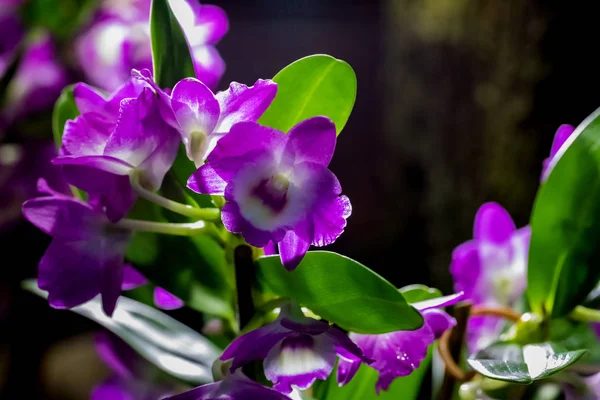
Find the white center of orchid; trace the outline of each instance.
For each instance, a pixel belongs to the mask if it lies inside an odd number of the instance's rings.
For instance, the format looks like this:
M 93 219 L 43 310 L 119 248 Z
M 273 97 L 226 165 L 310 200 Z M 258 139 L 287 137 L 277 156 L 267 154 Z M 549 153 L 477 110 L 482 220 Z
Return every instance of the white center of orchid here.
M 272 232 L 281 228 L 290 229 L 301 220 L 306 217 L 306 211 L 316 196 L 314 190 L 306 180 L 303 173 L 298 167 L 284 166 L 276 160 L 270 158 L 266 158 L 253 163 L 249 164 L 238 173 L 233 183 L 234 190 L 234 200 L 238 203 L 242 216 L 256 228 L 262 230 Z
M 481 249 L 482 253 L 482 268 L 486 270 L 482 272 L 487 276 L 488 284 L 493 290 L 493 296 L 495 301 L 504 306 L 511 306 L 514 301 L 520 296 L 525 288 L 524 283 L 526 280 L 527 249 L 523 246 L 522 241 L 517 237 L 513 237 L 507 243 L 499 245 L 495 244 L 484 244 Z
M 188 152 L 188 158 L 195 163 L 196 167 L 200 167 L 204 162 L 205 154 L 207 153 L 208 143 L 208 137 L 204 132 L 195 130 L 190 133 Z
M 332 359 L 335 363 L 335 356 L 330 348 L 323 348 L 323 343 L 317 343 L 317 337 L 313 337 L 307 334 L 293 334 L 271 349 L 265 360 L 265 370 L 268 375 L 267 379 L 277 380 L 278 377 L 289 377 L 300 376 L 313 373 L 316 377 L 320 371 L 329 371 L 332 366 Z

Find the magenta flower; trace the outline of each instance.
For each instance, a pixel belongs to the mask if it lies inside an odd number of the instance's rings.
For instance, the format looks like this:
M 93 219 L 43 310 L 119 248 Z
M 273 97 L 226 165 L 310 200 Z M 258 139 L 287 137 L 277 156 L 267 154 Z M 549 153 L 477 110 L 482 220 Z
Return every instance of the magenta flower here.
M 56 58 L 54 47 L 49 34 L 44 33 L 32 39 L 27 45 L 17 70 L 7 89 L 7 97 L 6 106 L 3 113 L 9 121 L 27 114 L 43 111 L 54 104 L 64 86 L 68 83 L 68 75 Z
M 239 337 L 232 342 L 221 356 L 221 360 L 232 360 L 231 372 L 254 360 L 264 360 L 264 371 L 267 379 L 274 383 L 274 389 L 284 393 L 290 393 L 293 385 L 302 390 L 306 389 L 312 385 L 316 379 L 327 379 L 333 368 L 337 357 L 355 362 L 363 361 L 369 363 L 360 350 L 342 331 L 324 322 L 305 317 L 297 306 L 294 308 L 285 306 L 276 321 Z
M 207 384 L 178 395 L 166 398 L 163 400 L 259 400 L 291 400 L 288 396 L 259 384 L 247 378 L 241 372 L 237 372 L 229 375 L 223 380 L 215 383 Z
M 558 151 L 575 130 L 575 127 L 567 124 L 562 124 L 557 130 L 554 137 L 551 149 L 550 156 L 543 161 L 542 179 L 543 181 L 549 172 L 548 168 L 550 163 Z
M 422 327 L 414 331 L 400 331 L 374 335 L 350 333 L 349 337 L 362 351 L 364 356 L 374 360 L 370 366 L 379 372 L 379 378 L 376 384 L 376 390 L 378 394 L 382 390 L 388 390 L 389 386 L 396 378 L 409 375 L 416 369 L 426 357 L 429 346 L 447 330 L 456 325 L 456 321 L 444 311 L 437 308 L 452 305 L 462 299 L 463 293 L 448 296 L 412 304 L 423 315 L 424 323 Z M 360 362 L 341 358 L 338 367 L 337 378 L 340 386 L 348 383 L 353 377 L 360 366 Z
M 182 300 L 161 287 L 156 287 L 154 290 L 154 302 L 157 307 L 164 310 L 172 310 L 180 308 L 184 306 L 184 302 Z M 149 283 L 146 278 L 130 265 L 126 265 L 124 269 L 122 288 L 124 290 L 131 290 Z
M 270 80 L 259 80 L 251 87 L 232 81 L 228 90 L 220 92 L 215 95 L 206 85 L 194 78 L 187 78 L 177 83 L 173 89 L 171 96 L 164 96 L 172 111 L 172 117 L 166 120 L 180 132 L 189 159 L 195 162 L 197 167 L 202 165 L 207 155 L 214 149 L 216 142 L 228 132 L 235 123 L 246 121 L 257 121 L 266 110 L 276 95 L 277 89 L 277 84 Z
M 513 307 L 522 296 L 526 287 L 527 261 L 531 231 L 529 225 L 518 230 L 508 212 L 497 203 L 486 203 L 480 207 L 475 217 L 474 230 L 474 239 L 458 246 L 452 254 L 451 272 L 454 279 L 455 290 L 464 291 L 466 299 L 470 299 L 474 305 Z M 493 317 L 475 317 L 469 319 L 468 336 L 469 349 L 473 352 L 484 347 L 497 337 L 504 321 Z
M 565 396 L 565 400 L 596 400 L 600 398 L 600 373 L 595 373 L 597 374 L 583 378 L 584 387 L 576 388 L 572 386 L 565 384 L 563 385 Z
M 110 1 L 105 2 L 96 20 L 77 42 L 77 54 L 82 68 L 92 83 L 106 90 L 112 91 L 129 79 L 131 69 L 152 69 L 152 60 L 150 42 L 149 18 L 150 0 L 138 0 L 136 1 Z M 187 37 L 194 62 L 196 77 L 210 87 L 215 87 L 225 70 L 225 64 L 214 46 L 224 36 L 228 29 L 228 21 L 225 13 L 221 8 L 211 5 L 202 5 L 196 0 L 171 0 L 170 4 Z
M 54 163 L 62 166 L 66 178 L 70 183 L 87 192 L 104 207 L 108 217 L 113 223 L 124 217 L 134 203 L 136 196 L 130 182 L 130 177 L 134 174 L 142 186 L 152 191 L 160 189 L 163 178 L 170 168 L 176 156 L 179 143 L 179 136 L 176 131 L 164 122 L 159 113 L 159 96 L 150 87 L 143 87 L 139 96 L 134 97 L 143 83 L 138 80 L 129 82 L 116 91 L 110 98 L 106 99 L 86 85 L 79 84 L 75 88 L 74 94 L 78 106 L 82 114 L 73 121 L 69 121 L 65 127 L 62 150 L 64 155 L 55 159 Z M 120 110 L 115 114 L 116 107 L 120 100 Z
M 136 354 L 131 347 L 114 335 L 104 332 L 99 332 L 95 337 L 96 350 L 101 358 L 113 372 L 113 375 L 94 388 L 91 395 L 91 400 L 156 400 L 174 393 L 174 388 L 167 384 L 159 384 L 155 382 L 155 378 L 149 373 L 152 368 L 151 364 Z
M 189 179 L 188 187 L 196 192 L 209 194 L 224 195 L 227 202 L 222 210 L 222 219 L 227 231 L 242 234 L 248 243 L 256 247 L 265 247 L 269 242 L 278 243 L 282 264 L 291 271 L 300 263 L 310 245 L 323 246 L 333 243 L 342 233 L 351 210 L 350 200 L 341 194 L 341 187 L 337 178 L 327 167 L 332 158 L 336 142 L 336 133 L 334 123 L 326 117 L 313 117 L 294 126 L 288 134 L 250 122 L 241 122 L 234 125 L 228 134 L 219 140 L 215 148 L 208 156 L 207 163 L 198 169 Z
M 123 272 L 124 253 L 131 233 L 111 224 L 104 215 L 87 203 L 66 195 L 52 191 L 42 180 L 39 190 L 49 195 L 24 202 L 22 209 L 25 218 L 41 230 L 54 238 L 39 264 L 38 286 L 48 292 L 48 300 L 52 307 L 61 309 L 75 307 L 101 294 L 104 312 L 108 315 L 112 315 L 121 291 Z

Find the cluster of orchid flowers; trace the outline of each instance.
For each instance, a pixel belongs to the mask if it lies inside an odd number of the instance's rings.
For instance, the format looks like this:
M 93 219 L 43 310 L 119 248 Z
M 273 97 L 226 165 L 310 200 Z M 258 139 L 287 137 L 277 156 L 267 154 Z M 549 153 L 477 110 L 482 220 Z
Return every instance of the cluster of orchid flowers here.
M 101 294 L 104 311 L 109 315 L 113 313 L 122 289 L 134 286 L 145 278 L 124 263 L 124 253 L 133 231 L 147 231 L 168 234 L 215 234 L 210 227 L 220 219 L 227 231 L 241 235 L 249 245 L 259 248 L 277 245 L 283 266 L 291 270 L 297 267 L 310 246 L 323 246 L 332 243 L 343 231 L 351 209 L 348 198 L 342 195 L 339 181 L 327 167 L 333 155 L 336 141 L 335 125 L 327 117 L 313 117 L 298 124 L 287 133 L 262 126 L 256 122 L 276 95 L 277 85 L 271 80 L 260 80 L 250 87 L 233 82 L 228 90 L 215 94 L 196 78 L 187 78 L 177 83 L 172 90 L 161 90 L 154 82 L 148 70 L 134 71 L 131 79 L 107 97 L 86 84 L 76 84 L 73 93 L 80 115 L 66 124 L 59 156 L 51 161 L 62 166 L 63 176 L 69 184 L 87 193 L 87 202 L 70 193 L 57 192 L 41 180 L 38 190 L 45 194 L 23 203 L 23 216 L 54 239 L 39 264 L 38 286 L 47 292 L 50 305 L 57 308 L 73 308 Z M 341 359 L 338 378 L 341 384 L 348 383 L 363 361 L 381 372 L 378 389 L 386 389 L 395 378 L 411 373 L 426 356 L 428 346 L 453 324 L 453 319 L 438 307 L 455 303 L 461 296 L 453 296 L 442 303 L 415 305 L 426 321 L 420 330 L 378 335 L 349 335 L 325 322 L 306 317 L 291 305 L 282 310 L 276 322 L 239 337 L 225 351 L 222 360 L 232 359 L 231 372 L 254 360 L 264 360 L 265 374 L 281 393 L 290 393 L 293 386 L 306 390 L 317 379 L 326 379 L 333 370 L 337 355 Z M 192 208 L 165 198 L 156 193 L 176 157 L 180 142 L 185 145 L 187 156 L 199 167 L 189 179 L 188 187 L 198 193 L 224 196 L 223 208 Z M 180 224 L 145 221 L 125 218 L 139 196 L 189 217 L 199 218 L 197 222 Z M 163 290 L 162 295 L 155 293 L 158 305 L 164 308 L 181 305 L 181 301 Z M 202 388 L 184 396 L 195 396 L 209 389 Z M 257 397 L 268 389 L 256 385 Z M 420 346 L 401 345 L 419 339 Z
M 90 25 L 76 43 L 76 53 L 88 82 L 73 85 L 72 94 L 78 115 L 61 126 L 60 146 L 57 154 L 51 154 L 52 177 L 43 176 L 21 210 L 26 219 L 53 238 L 39 264 L 38 287 L 47 292 L 50 306 L 69 310 L 100 296 L 104 313 L 113 315 L 123 292 L 149 283 L 141 270 L 126 262 L 126 253 L 136 233 L 209 237 L 225 250 L 241 245 L 251 245 L 254 256 L 276 255 L 288 272 L 303 268 L 302 261 L 310 248 L 331 245 L 343 232 L 352 209 L 336 176 L 329 169 L 340 127 L 326 115 L 314 115 L 298 122 L 287 133 L 260 123 L 279 92 L 275 80 L 260 79 L 250 86 L 233 81 L 225 91 L 213 92 L 226 67 L 213 46 L 228 30 L 228 21 L 222 9 L 190 0 L 168 1 L 186 37 L 196 77 L 182 77 L 171 87 L 162 87 L 153 79 L 148 18 L 152 1 L 104 1 Z M 475 216 L 474 239 L 455 248 L 450 267 L 457 293 L 410 303 L 423 320 L 419 329 L 370 334 L 345 330 L 320 318 L 291 298 L 278 302 L 276 318 L 251 330 L 240 326 L 243 333 L 231 341 L 215 364 L 215 381 L 180 394 L 181 387 L 171 382 L 151 382 L 150 365 L 114 337 L 99 335 L 97 343 L 99 354 L 116 373 L 91 393 L 94 400 L 119 398 L 197 400 L 220 399 L 290 399 L 311 388 L 317 380 L 327 380 L 333 372 L 340 388 L 351 382 L 363 364 L 379 372 L 374 393 L 386 391 L 397 378 L 412 374 L 426 360 L 431 344 L 448 334 L 458 322 L 443 309 L 466 299 L 475 306 L 526 311 L 521 303 L 526 286 L 530 227 L 517 229 L 509 213 L 496 203 L 486 203 Z M 470 355 L 495 342 L 506 326 L 497 316 L 479 315 L 468 319 L 467 344 Z M 174 163 L 183 156 L 193 172 L 185 176 L 187 189 L 209 199 L 207 207 L 167 197 L 164 182 L 173 180 Z M 142 201 L 180 215 L 184 220 L 138 218 L 133 211 Z M 167 311 L 185 306 L 185 301 L 159 286 L 154 288 L 154 304 Z M 587 399 L 600 394 L 597 375 L 588 378 L 588 392 L 563 387 L 569 399 Z M 565 124 L 558 129 L 550 157 L 544 164 L 543 180 L 551 160 L 575 129 Z M 265 380 L 247 373 L 258 362 L 262 362 Z M 63 88 L 67 79 L 57 71 L 53 88 Z M 52 59 L 47 50 L 45 56 L 35 55 L 31 59 Z M 14 92 L 25 96 L 25 83 Z M 476 398 L 484 400 L 486 395 L 477 388 Z M 7 52 L 13 58 L 16 45 Z M 0 76 L 4 65 L 0 53 Z
M 23 0 L 0 0 L 0 81 L 6 81 L 6 87 L 0 90 L 0 191 L 4 210 L 0 216 L 0 229 L 6 230 L 18 219 L 20 204 L 23 200 L 40 194 L 36 187 L 36 178 L 43 177 L 57 187 L 63 184 L 55 168 L 46 168 L 47 162 L 56 155 L 54 145 L 48 138 L 30 137 L 35 134 L 29 126 L 23 126 L 23 122 L 51 108 L 65 86 L 79 76 L 103 90 L 112 91 L 129 79 L 132 68 L 151 68 L 152 60 L 149 20 L 151 0 L 104 0 L 97 2 L 94 10 L 82 9 L 80 15 L 91 14 L 89 18 L 83 18 L 76 31 L 69 34 L 77 36 L 65 46 L 59 46 L 59 40 L 42 24 L 31 24 L 22 17 L 23 10 L 33 6 Z M 225 64 L 214 45 L 229 31 L 227 16 L 221 8 L 189 0 L 175 0 L 170 3 L 190 41 L 193 55 L 195 75 L 213 90 L 225 71 Z

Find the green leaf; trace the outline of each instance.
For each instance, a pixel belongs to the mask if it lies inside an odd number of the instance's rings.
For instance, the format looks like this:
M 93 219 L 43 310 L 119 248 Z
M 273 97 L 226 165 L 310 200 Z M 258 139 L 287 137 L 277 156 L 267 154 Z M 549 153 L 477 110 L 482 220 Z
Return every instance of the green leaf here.
M 100 296 L 71 310 L 100 324 L 121 338 L 142 356 L 150 362 L 171 375 L 191 383 L 198 384 L 212 382 L 212 364 L 220 355 L 221 351 L 207 339 L 190 328 L 165 314 L 153 308 L 123 296 L 118 300 L 118 305 L 112 317 L 108 317 L 102 310 Z M 27 290 L 43 298 L 47 298 L 47 293 L 39 289 L 35 280 L 23 281 L 22 287 Z
M 536 344 L 530 344 L 523 346 L 515 344 L 497 343 L 477 353 L 467 360 L 471 367 L 483 376 L 493 379 L 510 382 L 528 384 L 552 375 L 568 367 L 584 355 L 587 351 L 582 349 L 569 351 L 559 344 L 547 342 Z
M 353 379 L 345 386 L 339 388 L 335 377 L 337 375 L 333 372 L 326 381 L 316 381 L 314 391 L 315 397 L 320 400 L 396 400 L 400 399 L 405 400 L 417 400 L 423 379 L 431 363 L 431 359 L 433 346 L 430 346 L 427 356 L 421 363 L 421 365 L 409 375 L 395 379 L 387 391 L 381 391 L 379 395 L 376 394 L 375 387 L 378 377 L 378 372 L 372 368 L 363 364 Z
M 600 108 L 579 125 L 573 134 L 574 140 L 562 155 L 551 171 L 546 182 L 541 185 L 534 204 L 531 221 L 532 233 L 529 253 L 527 295 L 533 311 L 543 315 L 550 314 L 555 318 L 566 315 L 576 306 L 581 304 L 600 279 L 600 249 L 597 245 L 600 241 Z
M 308 252 L 298 267 L 291 272 L 284 269 L 278 256 L 263 257 L 257 260 L 257 277 L 264 291 L 295 299 L 300 304 L 307 307 L 322 317 L 349 331 L 360 333 L 384 333 L 402 330 L 415 330 L 422 326 L 423 320 L 419 312 L 409 305 L 401 294 L 393 285 L 371 270 L 356 261 L 335 253 L 324 251 Z
M 287 133 L 296 123 L 315 116 L 326 116 L 334 121 L 338 136 L 344 127 L 351 113 L 356 97 L 357 85 L 356 76 L 350 65 L 345 62 L 326 55 L 313 55 L 298 60 L 281 70 L 273 79 L 278 85 L 277 94 L 273 102 L 259 121 L 262 125 L 273 127 Z
M 179 81 L 187 77 L 195 77 L 195 73 L 193 61 L 185 35 L 167 0 L 152 0 L 150 20 L 150 31 L 151 35 L 154 78 L 158 85 L 163 88 L 167 87 L 172 88 Z
M 399 289 L 402 294 L 408 303 L 415 303 L 423 301 L 430 300 L 441 297 L 442 293 L 439 289 L 427 287 L 426 285 L 418 284 L 412 284 Z
M 75 102 L 73 91 L 75 85 L 69 85 L 62 90 L 61 94 L 55 104 L 52 117 L 52 127 L 54 140 L 58 149 L 62 146 L 62 140 L 65 124 L 68 120 L 75 119 L 80 113 Z

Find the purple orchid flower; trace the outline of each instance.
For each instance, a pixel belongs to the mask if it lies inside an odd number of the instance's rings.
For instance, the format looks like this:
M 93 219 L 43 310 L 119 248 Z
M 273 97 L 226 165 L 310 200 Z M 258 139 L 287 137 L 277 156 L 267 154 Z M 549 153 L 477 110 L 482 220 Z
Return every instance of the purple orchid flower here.
M 113 371 L 113 375 L 94 388 L 91 395 L 91 400 L 155 400 L 173 394 L 175 388 L 167 384 L 157 384 L 149 373 L 152 368 L 150 364 L 135 353 L 131 347 L 114 335 L 104 332 L 100 332 L 95 335 L 96 349 L 98 354 L 107 365 Z
M 206 85 L 194 78 L 187 78 L 177 83 L 173 89 L 171 96 L 163 96 L 173 114 L 166 118 L 170 124 L 180 132 L 189 159 L 195 162 L 197 167 L 203 164 L 205 158 L 214 148 L 218 140 L 230 131 L 232 126 L 236 123 L 246 121 L 256 122 L 270 105 L 277 92 L 277 84 L 270 80 L 259 80 L 251 87 L 232 81 L 228 90 L 220 92 L 215 95 Z
M 104 312 L 108 315 L 112 315 L 121 291 L 124 255 L 130 233 L 111 224 L 104 215 L 87 203 L 51 190 L 43 180 L 39 182 L 39 191 L 49 195 L 25 201 L 22 208 L 24 217 L 41 230 L 54 238 L 39 263 L 38 286 L 43 290 L 47 291 L 49 302 L 52 307 L 62 309 L 75 307 L 101 294 Z
M 95 22 L 90 28 L 77 42 L 77 54 L 82 68 L 92 83 L 111 92 L 128 79 L 131 69 L 152 69 L 149 23 L 150 0 L 118 1 L 105 1 Z M 214 46 L 228 32 L 228 22 L 226 14 L 221 8 L 211 5 L 201 5 L 197 0 L 170 0 L 170 4 L 188 40 L 194 64 L 196 77 L 213 89 L 225 71 L 225 64 Z
M 207 163 L 198 169 L 189 179 L 188 187 L 196 192 L 209 194 L 224 195 L 227 201 L 222 210 L 222 221 L 228 231 L 242 234 L 248 243 L 256 247 L 265 247 L 269 242 L 278 243 L 281 260 L 286 269 L 293 270 L 300 262 L 311 245 L 324 246 L 332 243 L 342 234 L 351 211 L 350 199 L 341 195 L 341 187 L 337 178 L 327 167 L 332 158 L 336 142 L 335 124 L 326 117 L 315 117 L 304 121 L 293 127 L 288 134 L 250 122 L 241 122 L 234 125 L 228 134 L 219 140 L 215 148 L 208 156 Z
M 550 163 L 559 150 L 562 146 L 573 133 L 576 127 L 566 124 L 562 124 L 564 125 L 560 125 L 555 134 L 552 145 L 551 149 L 550 156 L 543 161 L 542 178 L 540 179 L 544 180 L 547 176 L 549 172 L 548 168 Z
M 221 360 L 232 360 L 231 368 L 232 372 L 253 360 L 264 360 L 264 371 L 267 379 L 274 383 L 274 389 L 284 393 L 292 393 L 292 384 L 300 390 L 306 389 L 312 385 L 316 379 L 327 379 L 333 368 L 337 357 L 355 362 L 370 362 L 344 332 L 324 322 L 305 317 L 297 306 L 286 305 L 281 311 L 276 321 L 241 336 L 234 340 L 223 353 Z
M 118 89 L 108 100 L 86 85 L 80 84 L 75 87 L 74 92 L 76 103 L 82 114 L 74 120 L 67 122 L 63 139 L 62 156 L 55 159 L 53 163 L 63 166 L 65 177 L 70 183 L 87 192 L 104 207 L 108 218 L 114 222 L 122 219 L 135 202 L 136 196 L 129 180 L 133 174 L 143 187 L 153 191 L 159 189 L 163 179 L 175 159 L 180 141 L 177 131 L 164 122 L 159 111 L 161 101 L 158 95 L 149 87 L 138 88 L 144 82 L 134 79 Z M 120 104 L 119 112 L 115 113 L 118 104 Z
M 222 381 L 201 386 L 190 391 L 174 396 L 163 399 L 165 400 L 258 400 L 291 400 L 289 397 L 279 392 L 261 385 L 245 377 L 242 373 L 238 371 L 225 377 Z
M 184 306 L 184 302 L 182 300 L 161 287 L 156 287 L 154 290 L 154 304 L 159 308 L 165 310 L 171 310 L 178 309 Z M 131 290 L 144 285 L 148 283 L 148 280 L 140 273 L 130 265 L 126 265 L 124 270 L 122 288 L 124 290 Z
M 429 346 L 447 330 L 456 325 L 456 321 L 444 311 L 437 308 L 453 305 L 462 299 L 464 293 L 458 293 L 452 295 L 411 304 L 423 315 L 424 323 L 422 327 L 414 331 L 400 331 L 383 334 L 364 334 L 350 333 L 349 337 L 362 351 L 364 356 L 374 360 L 370 366 L 379 372 L 379 378 L 376 384 L 376 390 L 378 394 L 382 390 L 388 390 L 389 386 L 396 378 L 409 375 L 416 369 L 426 357 Z M 340 386 L 347 384 L 354 377 L 360 366 L 360 361 L 340 359 L 337 374 L 337 379 Z
M 521 297 L 526 287 L 527 261 L 531 230 L 529 226 L 517 230 L 511 217 L 503 207 L 496 203 L 486 203 L 480 207 L 475 217 L 474 230 L 474 239 L 460 245 L 454 250 L 450 267 L 457 291 L 464 291 L 466 299 L 471 300 L 474 305 L 513 307 Z M 475 317 L 469 319 L 467 338 L 469 349 L 474 352 L 486 346 L 497 337 L 504 321 L 494 317 Z
M 8 5 L 3 5 L 2 10 L 0 10 L 0 77 L 2 77 L 15 57 L 17 47 L 23 37 L 23 27 L 15 10 L 10 9 L 10 1 Z
M 17 70 L 7 89 L 7 101 L 3 114 L 10 121 L 27 114 L 41 111 L 54 104 L 64 86 L 68 83 L 68 77 L 66 71 L 56 59 L 55 50 L 49 34 L 45 33 L 32 39 L 26 48 Z
M 575 388 L 569 385 L 563 385 L 565 396 L 565 400 L 596 400 L 600 398 L 600 373 L 596 373 L 596 374 L 583 378 L 584 386 L 585 387 Z

